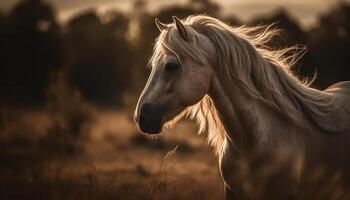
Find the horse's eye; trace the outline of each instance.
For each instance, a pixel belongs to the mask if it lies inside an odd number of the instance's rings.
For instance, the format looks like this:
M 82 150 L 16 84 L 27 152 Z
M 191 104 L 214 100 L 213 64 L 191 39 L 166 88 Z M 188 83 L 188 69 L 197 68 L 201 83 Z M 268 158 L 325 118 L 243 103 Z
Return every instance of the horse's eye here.
M 175 63 L 166 63 L 165 66 L 165 70 L 168 71 L 174 71 L 179 68 L 180 65 Z

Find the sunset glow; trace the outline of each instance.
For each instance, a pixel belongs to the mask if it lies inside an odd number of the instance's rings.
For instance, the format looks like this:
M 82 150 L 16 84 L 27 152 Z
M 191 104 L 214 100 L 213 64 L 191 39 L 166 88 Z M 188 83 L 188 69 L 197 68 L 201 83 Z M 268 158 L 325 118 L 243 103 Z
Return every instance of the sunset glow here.
M 224 15 L 234 15 L 245 21 L 252 19 L 252 18 L 267 14 L 274 10 L 282 8 L 287 10 L 295 19 L 299 21 L 304 28 L 310 25 L 314 26 L 317 22 L 317 16 L 332 8 L 336 3 L 343 2 L 350 2 L 349 0 L 311 0 L 307 1 L 301 0 L 290 1 L 284 0 L 270 0 L 266 1 L 252 0 L 215 0 L 218 4 L 222 5 L 222 11 Z M 134 1 L 124 0 L 93 0 L 89 1 L 83 0 L 62 1 L 58 0 L 46 0 L 53 4 L 57 10 L 60 21 L 64 23 L 66 21 L 72 16 L 81 11 L 91 9 L 96 9 L 100 11 L 103 11 L 111 9 L 117 9 L 126 12 L 132 12 L 132 5 Z M 167 1 L 155 0 L 146 0 L 147 8 L 151 11 L 159 10 L 157 9 L 171 5 L 180 5 L 185 4 L 188 0 L 177 0 L 179 1 L 171 0 Z M 0 8 L 7 10 L 11 8 L 19 0 L 2 0 L 0 3 Z

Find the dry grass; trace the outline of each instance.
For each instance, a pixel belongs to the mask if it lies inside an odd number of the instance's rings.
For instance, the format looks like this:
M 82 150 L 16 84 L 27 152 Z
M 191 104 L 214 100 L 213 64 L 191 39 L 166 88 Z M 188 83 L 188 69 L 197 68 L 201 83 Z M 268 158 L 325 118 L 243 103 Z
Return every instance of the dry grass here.
M 59 114 L 65 125 L 58 128 L 57 121 L 52 120 L 52 112 L 43 111 L 17 111 L 16 117 L 11 117 L 2 112 L 1 141 L 2 150 L 0 157 L 0 199 L 222 199 L 223 188 L 217 166 L 217 161 L 211 149 L 206 145 L 205 138 L 194 134 L 195 130 L 194 125 L 186 121 L 182 122 L 174 129 L 168 131 L 158 139 L 147 139 L 137 132 L 132 120 L 125 112 L 99 111 L 95 109 L 91 112 L 76 106 L 74 115 Z M 70 124 L 75 124 L 72 116 L 80 116 L 80 127 L 72 128 Z M 79 147 L 80 151 L 67 150 L 67 148 L 76 148 L 75 144 Z M 81 133 L 70 136 L 71 132 L 79 130 Z M 43 127 L 39 124 L 45 121 Z M 11 126 L 17 124 L 16 128 Z M 30 119 L 34 120 L 29 124 Z
M 208 146 L 204 137 L 195 134 L 195 125 L 185 120 L 156 139 L 148 139 L 137 131 L 133 121 L 126 112 L 94 110 L 94 112 L 87 112 L 77 109 L 81 114 L 93 115 L 91 120 L 82 121 L 81 127 L 89 127 L 88 129 L 80 128 L 73 130 L 82 130 L 83 136 L 75 137 L 67 136 L 73 129 L 69 127 L 58 129 L 52 129 L 56 125 L 51 120 L 51 113 L 44 110 L 40 111 L 17 111 L 15 115 L 7 112 L 2 113 L 2 124 L 0 138 L 0 145 L 2 149 L 0 153 L 0 199 L 148 199 L 156 200 L 165 199 L 223 199 L 223 184 L 218 170 L 217 159 L 212 151 Z M 339 179 L 343 175 L 329 176 L 325 173 L 323 168 L 316 168 L 310 180 L 317 194 L 311 193 L 303 199 L 349 199 L 344 188 L 339 186 Z M 257 199 L 270 183 L 261 184 L 257 187 L 249 171 L 240 173 L 242 180 L 238 183 L 248 191 L 251 199 Z M 272 164 L 267 168 L 255 168 L 254 172 L 261 175 L 275 176 L 279 181 L 277 164 Z M 67 151 L 66 147 L 73 147 L 78 146 L 79 151 Z M 273 194 L 285 185 L 281 184 L 273 188 Z M 64 123 L 69 124 L 71 118 L 63 118 Z M 54 131 L 57 138 L 52 137 L 50 131 Z M 325 187 L 318 187 L 321 183 Z

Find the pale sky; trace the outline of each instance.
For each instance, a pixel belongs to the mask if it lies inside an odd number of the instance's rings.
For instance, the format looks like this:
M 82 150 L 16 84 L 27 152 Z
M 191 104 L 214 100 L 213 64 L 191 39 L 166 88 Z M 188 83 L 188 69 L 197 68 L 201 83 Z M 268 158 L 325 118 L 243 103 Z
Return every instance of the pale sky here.
M 342 2 L 350 3 L 350 0 L 213 0 L 222 5 L 223 13 L 227 15 L 232 14 L 245 21 L 257 16 L 271 14 L 271 11 L 282 7 L 288 11 L 294 19 L 301 23 L 305 28 L 314 25 L 317 21 L 317 17 L 320 13 L 324 13 L 328 10 L 336 5 L 337 3 Z M 133 0 L 45 0 L 52 3 L 58 14 L 60 20 L 64 22 L 67 19 L 79 11 L 92 8 L 96 8 L 101 11 L 116 8 L 128 12 L 130 11 Z M 187 0 L 148 0 L 148 7 L 152 10 L 171 4 L 183 4 L 187 2 Z M 20 0 L 0 0 L 0 9 L 7 11 L 7 10 Z

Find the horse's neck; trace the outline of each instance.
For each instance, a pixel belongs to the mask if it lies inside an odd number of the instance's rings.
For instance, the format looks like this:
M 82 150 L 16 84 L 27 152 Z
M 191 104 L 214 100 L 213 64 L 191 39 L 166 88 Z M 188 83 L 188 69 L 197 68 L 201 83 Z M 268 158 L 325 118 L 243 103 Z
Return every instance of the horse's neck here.
M 212 79 L 211 87 L 209 93 L 209 95 L 212 99 L 222 124 L 224 127 L 228 137 L 235 143 L 235 146 L 239 146 L 241 148 L 245 148 L 253 145 L 255 139 L 253 138 L 255 137 L 252 131 L 248 131 L 247 128 L 248 123 L 254 124 L 254 118 L 253 118 L 254 112 L 258 112 L 254 109 L 255 105 L 249 102 L 249 98 L 243 94 L 237 86 L 233 86 L 227 87 L 228 80 L 223 79 L 218 77 L 214 75 Z M 248 119 L 248 116 L 252 117 L 253 119 Z
M 223 76 L 218 76 L 216 73 L 212 79 L 211 87 L 209 93 L 209 95 L 213 101 L 218 114 L 227 134 L 226 136 L 233 142 L 234 146 L 243 150 L 250 150 L 256 146 L 263 143 L 270 142 L 278 137 L 278 135 L 271 135 L 279 131 L 281 132 L 283 128 L 289 128 L 284 125 L 288 124 L 279 113 L 270 108 L 248 95 L 248 93 Z

